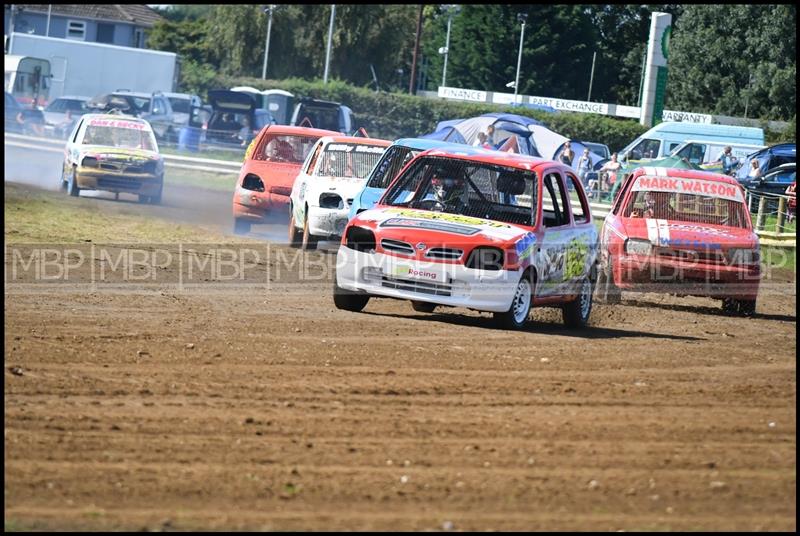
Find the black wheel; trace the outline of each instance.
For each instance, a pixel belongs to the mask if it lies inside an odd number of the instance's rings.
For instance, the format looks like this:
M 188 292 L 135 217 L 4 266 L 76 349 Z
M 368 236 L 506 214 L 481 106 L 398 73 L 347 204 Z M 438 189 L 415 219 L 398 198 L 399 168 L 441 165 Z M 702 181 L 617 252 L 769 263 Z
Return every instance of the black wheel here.
M 149 202 L 152 204 L 156 205 L 161 204 L 163 189 L 163 176 L 162 178 L 161 184 L 160 186 L 157 194 L 149 197 Z
M 234 223 L 234 234 L 245 234 L 250 232 L 251 228 L 251 224 L 249 221 L 239 218 L 235 218 Z
M 290 209 L 290 218 L 288 232 L 288 242 L 291 247 L 299 247 L 301 244 L 301 236 L 295 224 L 294 213 L 293 208 L 290 204 L 289 211 Z
M 355 292 L 344 289 L 338 286 L 335 273 L 334 272 L 333 291 L 333 296 L 334 304 L 337 309 L 355 312 L 360 312 L 367 304 L 370 298 L 369 294 Z
M 146 204 L 150 202 L 150 196 L 139 194 L 138 197 L 138 202 L 142 204 Z M 118 193 L 115 194 L 115 199 L 118 199 Z
M 562 309 L 562 315 L 564 324 L 568 327 L 573 328 L 582 328 L 588 325 L 589 318 L 592 307 L 592 294 L 593 292 L 591 279 L 587 277 L 583 281 L 581 285 L 580 293 L 577 299 L 565 305 Z
M 756 300 L 738 300 L 738 313 L 743 316 L 749 317 L 755 314 L 756 308 Z
M 722 298 L 722 308 L 723 312 L 730 314 L 736 314 L 738 311 L 738 304 L 736 299 L 730 298 Z
M 302 250 L 313 250 L 317 248 L 317 244 L 318 238 L 311 234 L 309 229 L 308 216 L 308 208 L 306 207 L 303 230 L 302 238 L 300 246 Z
M 523 327 L 528 319 L 532 303 L 533 291 L 533 285 L 526 272 L 520 279 L 517 285 L 514 296 L 509 310 L 501 313 L 496 312 L 493 314 L 495 322 L 500 328 L 507 329 L 519 329 Z
M 598 272 L 597 288 L 598 300 L 602 303 L 613 305 L 621 303 L 621 292 L 614 282 L 612 265 L 609 260 L 609 264 L 604 268 L 602 266 Z
M 66 179 L 63 163 L 62 165 L 62 169 L 60 185 L 61 190 L 66 191 L 67 191 L 68 186 L 67 177 Z
M 78 197 L 80 193 L 80 189 L 77 184 L 77 173 L 76 168 L 77 167 L 73 166 L 68 181 L 67 190 L 70 196 Z
M 436 309 L 436 304 L 426 302 L 418 301 L 412 301 L 411 303 L 413 311 L 424 313 L 431 313 Z

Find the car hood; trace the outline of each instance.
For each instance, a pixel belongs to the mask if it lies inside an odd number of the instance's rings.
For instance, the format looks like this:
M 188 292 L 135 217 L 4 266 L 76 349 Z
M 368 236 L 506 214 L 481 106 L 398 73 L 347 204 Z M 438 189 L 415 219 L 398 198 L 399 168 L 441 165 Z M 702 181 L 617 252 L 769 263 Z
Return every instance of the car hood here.
M 324 176 L 315 176 L 310 178 L 307 188 L 309 193 L 318 195 L 325 192 L 331 192 L 336 193 L 344 199 L 353 199 L 363 188 L 367 179 Z
M 624 221 L 624 230 L 627 237 L 632 238 L 649 240 L 651 244 L 666 247 L 701 250 L 707 249 L 752 248 L 758 246 L 758 238 L 751 230 L 710 224 L 674 221 L 648 218 L 631 218 Z
M 85 145 L 80 147 L 79 151 L 80 157 L 91 156 L 100 157 L 109 159 L 120 160 L 129 160 L 133 161 L 142 160 L 158 160 L 162 159 L 161 155 L 157 152 L 140 149 L 117 148 L 113 147 L 98 145 Z
M 364 211 L 355 218 L 354 224 L 370 228 L 375 232 L 377 238 L 390 238 L 414 244 L 423 241 L 428 246 L 493 245 L 499 247 L 514 244 L 526 235 L 534 236 L 529 228 L 491 220 L 438 212 L 396 207 L 384 207 Z

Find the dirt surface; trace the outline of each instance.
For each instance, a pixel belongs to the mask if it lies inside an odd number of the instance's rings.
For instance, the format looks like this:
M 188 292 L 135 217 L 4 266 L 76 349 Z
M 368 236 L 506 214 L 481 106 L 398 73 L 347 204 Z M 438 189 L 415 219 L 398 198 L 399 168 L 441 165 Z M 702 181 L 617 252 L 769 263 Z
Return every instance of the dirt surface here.
M 431 314 L 415 313 L 406 301 L 372 300 L 362 314 L 335 310 L 330 294 L 332 254 L 312 251 L 296 259 L 294 250 L 265 243 L 260 260 L 235 282 L 182 284 L 186 269 L 176 261 L 160 269 L 157 281 L 90 284 L 90 262 L 68 282 L 44 284 L 25 274 L 10 282 L 6 255 L 4 362 L 5 529 L 115 529 L 388 530 L 796 530 L 796 288 L 793 274 L 778 273 L 762 289 L 755 318 L 724 316 L 712 299 L 625 293 L 622 306 L 594 305 L 591 328 L 575 332 L 563 328 L 558 310 L 538 309 L 525 332 L 493 330 L 489 315 L 444 307 Z M 118 211 L 125 204 L 80 198 L 76 201 Z M 175 208 L 146 207 L 163 218 Z M 216 217 L 230 210 L 229 199 Z

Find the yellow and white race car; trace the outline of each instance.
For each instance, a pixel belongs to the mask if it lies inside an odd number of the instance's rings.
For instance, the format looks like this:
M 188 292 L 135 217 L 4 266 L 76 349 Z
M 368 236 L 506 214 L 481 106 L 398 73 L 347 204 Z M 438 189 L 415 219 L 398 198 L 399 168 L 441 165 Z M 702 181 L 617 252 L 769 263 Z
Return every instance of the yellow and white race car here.
M 137 194 L 140 202 L 159 204 L 162 198 L 164 166 L 163 159 L 159 153 L 151 125 L 146 120 L 117 114 L 86 114 L 80 118 L 68 139 L 62 171 L 62 186 L 72 196 L 78 196 L 81 190 L 101 190 Z

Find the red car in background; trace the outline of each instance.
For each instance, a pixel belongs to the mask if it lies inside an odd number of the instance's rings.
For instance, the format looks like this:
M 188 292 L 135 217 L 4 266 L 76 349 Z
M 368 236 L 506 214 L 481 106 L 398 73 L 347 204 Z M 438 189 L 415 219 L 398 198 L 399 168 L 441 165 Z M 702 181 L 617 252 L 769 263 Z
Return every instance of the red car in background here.
M 338 133 L 326 130 L 291 126 L 269 125 L 263 129 L 248 147 L 233 196 L 234 232 L 239 233 L 249 232 L 252 223 L 264 223 L 268 213 L 276 208 L 282 208 L 288 205 L 293 184 L 309 151 L 322 136 L 338 135 Z
M 721 174 L 681 169 L 644 167 L 638 168 L 624 178 L 624 182 L 601 231 L 600 268 L 598 287 L 599 298 L 611 303 L 619 302 L 620 290 L 653 291 L 682 295 L 706 296 L 721 299 L 723 311 L 748 316 L 755 312 L 761 272 L 759 238 L 753 231 L 742 188 L 735 179 Z

